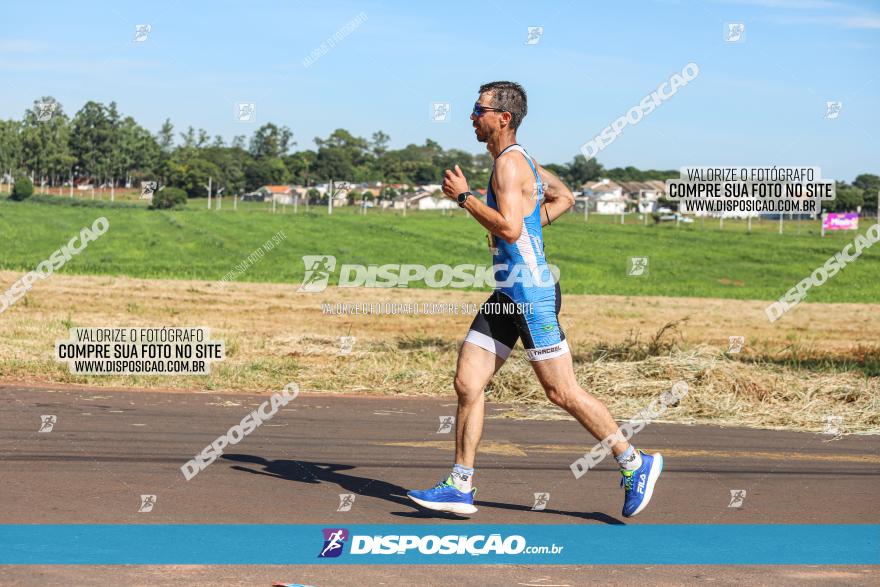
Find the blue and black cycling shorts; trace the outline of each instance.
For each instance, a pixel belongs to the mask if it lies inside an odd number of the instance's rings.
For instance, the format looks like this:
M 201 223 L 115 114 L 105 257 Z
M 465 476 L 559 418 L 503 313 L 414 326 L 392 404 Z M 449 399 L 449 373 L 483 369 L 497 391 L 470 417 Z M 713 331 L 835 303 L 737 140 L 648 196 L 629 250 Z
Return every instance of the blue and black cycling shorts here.
M 557 317 L 561 307 L 561 292 L 557 281 L 554 288 L 546 288 L 546 295 L 534 297 L 528 302 L 517 303 L 507 294 L 499 290 L 494 291 L 474 319 L 465 340 L 493 353 L 502 359 L 506 359 L 519 338 L 521 338 L 529 361 L 538 361 L 556 357 L 569 352 L 568 344 Z

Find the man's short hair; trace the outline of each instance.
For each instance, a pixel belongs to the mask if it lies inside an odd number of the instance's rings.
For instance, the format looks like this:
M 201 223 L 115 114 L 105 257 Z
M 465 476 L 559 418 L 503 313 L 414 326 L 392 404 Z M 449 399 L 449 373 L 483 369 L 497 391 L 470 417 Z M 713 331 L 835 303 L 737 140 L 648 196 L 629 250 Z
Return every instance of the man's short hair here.
M 495 108 L 503 109 L 511 114 L 511 127 L 516 131 L 527 113 L 527 96 L 523 87 L 517 83 L 506 81 L 499 81 L 483 84 L 479 89 L 479 93 L 491 92 L 491 100 L 490 107 Z

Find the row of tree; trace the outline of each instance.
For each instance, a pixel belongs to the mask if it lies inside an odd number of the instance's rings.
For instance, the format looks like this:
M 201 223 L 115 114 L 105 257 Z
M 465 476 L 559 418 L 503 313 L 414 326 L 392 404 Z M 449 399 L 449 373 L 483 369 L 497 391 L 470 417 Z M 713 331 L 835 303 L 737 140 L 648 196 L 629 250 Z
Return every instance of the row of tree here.
M 411 144 L 401 149 L 389 149 L 390 136 L 379 130 L 366 140 L 339 128 L 325 138 L 315 137 L 316 149 L 295 150 L 292 130 L 270 123 L 258 127 L 250 138 L 239 134 L 228 145 L 220 135 L 212 137 L 206 130 L 189 127 L 176 137 L 174 127 L 168 119 L 155 135 L 140 125 L 130 116 L 122 116 L 114 101 L 107 105 L 90 100 L 70 118 L 57 100 L 49 96 L 36 100 L 20 120 L 0 120 L 0 175 L 29 176 L 37 183 L 56 187 L 72 180 L 118 186 L 137 185 L 143 180 L 159 180 L 162 184 L 183 189 L 190 198 L 206 196 L 209 177 L 214 188 L 224 188 L 226 194 L 239 194 L 270 184 L 314 185 L 334 179 L 355 182 L 377 181 L 412 184 L 441 183 L 443 171 L 458 164 L 474 186 L 486 185 L 493 160 L 488 153 L 474 155 L 459 149 L 446 150 L 430 138 L 422 145 Z M 605 169 L 595 159 L 587 160 L 578 154 L 568 164 L 541 163 L 575 188 L 601 177 L 639 181 L 679 177 L 677 170 L 640 170 L 633 167 Z M 853 210 L 858 206 L 875 209 L 880 177 L 863 173 L 851 185 L 839 182 L 832 209 Z

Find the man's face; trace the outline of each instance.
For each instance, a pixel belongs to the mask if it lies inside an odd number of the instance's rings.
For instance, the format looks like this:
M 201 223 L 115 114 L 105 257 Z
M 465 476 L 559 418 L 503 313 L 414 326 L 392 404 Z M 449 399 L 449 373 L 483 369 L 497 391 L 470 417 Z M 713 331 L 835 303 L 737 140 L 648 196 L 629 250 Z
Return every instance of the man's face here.
M 492 135 L 500 130 L 502 121 L 501 117 L 503 113 L 492 111 L 483 112 L 482 116 L 478 117 L 472 113 L 470 118 L 474 127 L 477 140 L 484 143 L 487 142 Z M 489 92 L 483 92 L 480 96 L 477 102 L 483 107 L 488 108 L 492 108 L 491 99 L 492 94 Z

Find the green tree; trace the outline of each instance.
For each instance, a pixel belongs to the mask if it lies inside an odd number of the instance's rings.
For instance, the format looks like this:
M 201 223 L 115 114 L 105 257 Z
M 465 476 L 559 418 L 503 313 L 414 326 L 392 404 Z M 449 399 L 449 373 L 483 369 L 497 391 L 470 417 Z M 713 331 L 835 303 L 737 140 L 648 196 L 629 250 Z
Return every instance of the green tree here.
M 880 197 L 880 176 L 873 174 L 861 174 L 853 180 L 853 185 L 863 191 L 864 205 L 864 209 L 876 212 L 878 203 L 878 197 Z
M 33 183 L 28 178 L 20 178 L 15 181 L 10 197 L 13 201 L 21 201 L 33 195 L 34 189 Z
M 215 186 L 222 174 L 218 166 L 212 162 L 204 158 L 197 148 L 181 148 L 174 151 L 168 162 L 167 169 L 169 182 L 172 186 L 182 188 L 189 197 L 207 197 L 207 186 L 210 177 Z
M 280 127 L 271 123 L 263 125 L 255 131 L 250 143 L 250 152 L 253 157 L 258 158 L 266 157 L 275 159 L 283 157 L 287 155 L 291 147 L 296 144 L 292 140 L 293 134 L 291 130 L 285 126 Z
M 172 187 L 167 187 L 154 193 L 152 201 L 150 205 L 150 209 L 167 209 L 184 207 L 187 202 L 187 194 L 183 189 Z
M 575 157 L 568 165 L 567 182 L 570 187 L 574 190 L 578 190 L 585 182 L 598 180 L 602 175 L 604 170 L 601 164 L 594 158 L 588 160 L 584 157 L 580 155 Z
M 127 184 L 139 180 L 154 179 L 159 170 L 162 153 L 161 146 L 149 131 L 137 124 L 133 118 L 129 116 L 122 120 L 116 131 L 116 155 L 113 159 L 114 166 L 111 170 L 111 177 L 125 179 Z
M 26 111 L 21 128 L 21 155 L 25 168 L 41 180 L 45 178 L 52 185 L 58 185 L 59 179 L 69 174 L 74 160 L 69 148 L 70 127 L 68 119 L 63 110 L 62 105 L 49 96 L 34 101 L 34 106 Z M 48 119 L 41 119 L 41 104 L 51 104 Z
M 864 194 L 863 190 L 843 182 L 836 182 L 836 188 L 835 190 L 836 196 L 835 200 L 823 201 L 822 208 L 829 211 L 838 212 L 855 212 L 859 206 L 863 206 L 864 202 Z
M 114 146 L 114 129 L 108 108 L 97 102 L 89 101 L 75 115 L 71 124 L 70 144 L 72 153 L 79 171 L 79 175 L 93 178 L 102 179 L 106 177 L 111 161 L 112 150 Z
M 21 139 L 21 122 L 13 120 L 0 120 L 0 176 L 6 173 L 11 175 L 21 169 L 22 150 Z
M 266 157 L 252 160 L 248 163 L 244 171 L 246 184 L 248 191 L 253 190 L 264 185 L 284 185 L 288 183 L 290 179 L 290 174 L 283 160 L 279 158 L 271 158 Z
M 167 156 L 170 155 L 174 147 L 174 127 L 169 118 L 166 119 L 157 135 L 156 141 L 163 155 Z
M 351 181 L 365 181 L 364 173 L 365 169 L 364 165 L 367 160 L 369 145 L 365 139 L 355 136 L 343 129 L 336 129 L 327 139 L 315 137 L 314 142 L 318 146 L 317 155 L 312 173 L 315 178 L 326 181 L 333 179 Z

